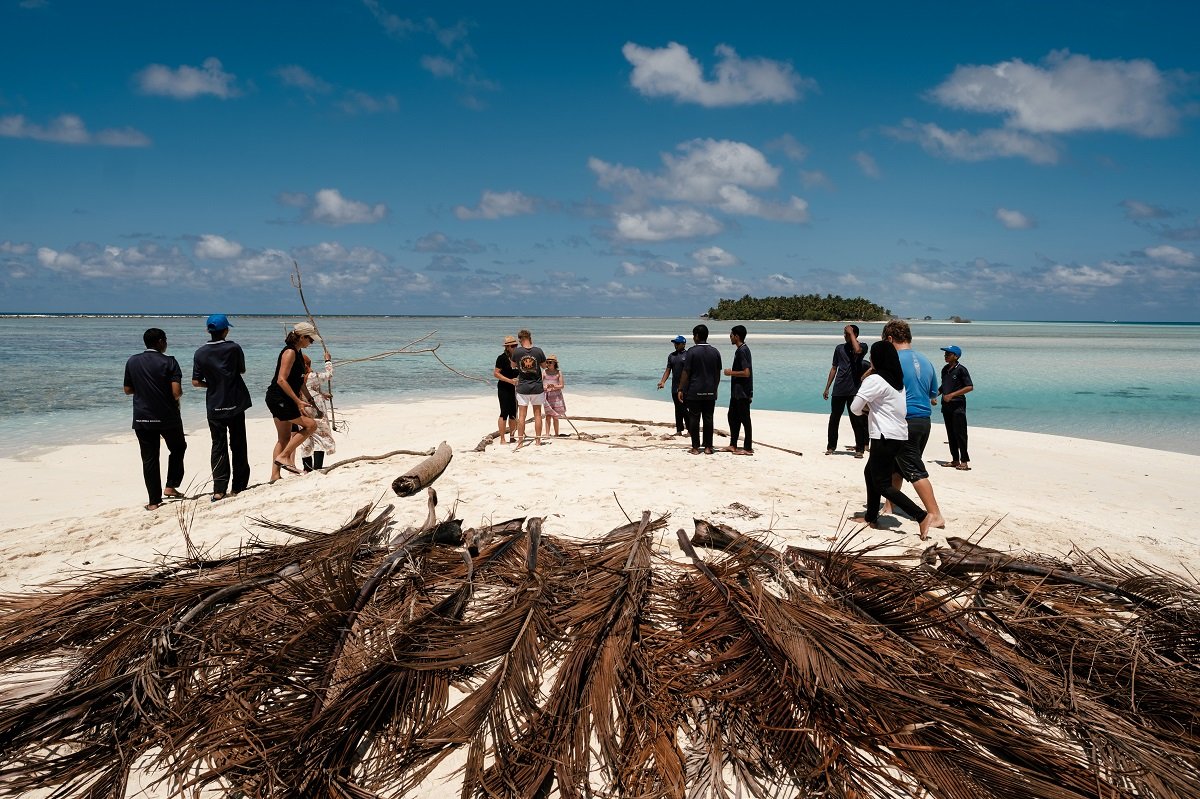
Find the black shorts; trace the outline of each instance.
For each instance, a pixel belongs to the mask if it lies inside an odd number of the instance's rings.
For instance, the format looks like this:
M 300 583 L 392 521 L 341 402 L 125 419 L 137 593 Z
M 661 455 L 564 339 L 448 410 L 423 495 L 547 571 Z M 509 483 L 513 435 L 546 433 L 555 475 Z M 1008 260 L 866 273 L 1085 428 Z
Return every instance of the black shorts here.
M 300 410 L 296 403 L 281 392 L 277 393 L 268 391 L 266 395 L 265 402 L 273 417 L 280 420 L 287 421 L 293 420 L 301 416 Z
M 907 419 L 908 433 L 908 440 L 902 444 L 895 458 L 895 470 L 910 484 L 930 476 L 923 463 L 923 452 L 930 434 L 931 422 L 929 417 L 911 418 Z
M 514 391 L 498 391 L 499 410 L 499 418 L 506 419 L 513 419 L 517 417 L 517 403 Z

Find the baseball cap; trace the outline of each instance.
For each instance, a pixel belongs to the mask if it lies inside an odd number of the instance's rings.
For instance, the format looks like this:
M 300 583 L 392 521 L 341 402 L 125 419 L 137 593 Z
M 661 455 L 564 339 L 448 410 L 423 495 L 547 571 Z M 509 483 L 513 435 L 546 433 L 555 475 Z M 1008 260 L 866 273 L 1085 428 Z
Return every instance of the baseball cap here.
M 686 343 L 685 337 L 681 335 L 678 335 L 671 340 L 674 343 Z
M 956 345 L 952 345 L 940 348 L 943 351 L 948 352 L 958 357 L 962 357 L 962 352 L 961 348 Z
M 293 326 L 294 332 L 302 336 L 307 336 L 315 339 L 319 338 L 315 326 L 308 322 L 300 322 Z
M 226 314 L 211 314 L 206 321 L 206 327 L 209 332 L 217 332 L 228 329 L 232 326 Z

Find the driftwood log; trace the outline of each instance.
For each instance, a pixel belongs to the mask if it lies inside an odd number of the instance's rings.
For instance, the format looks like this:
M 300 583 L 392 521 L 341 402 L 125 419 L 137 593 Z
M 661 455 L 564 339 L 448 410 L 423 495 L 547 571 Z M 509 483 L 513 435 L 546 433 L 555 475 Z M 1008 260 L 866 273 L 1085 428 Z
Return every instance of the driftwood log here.
M 392 484 L 393 491 L 400 497 L 406 497 L 411 496 L 432 484 L 444 471 L 450 463 L 453 453 L 449 445 L 443 441 L 432 454 L 407 473 L 395 479 Z

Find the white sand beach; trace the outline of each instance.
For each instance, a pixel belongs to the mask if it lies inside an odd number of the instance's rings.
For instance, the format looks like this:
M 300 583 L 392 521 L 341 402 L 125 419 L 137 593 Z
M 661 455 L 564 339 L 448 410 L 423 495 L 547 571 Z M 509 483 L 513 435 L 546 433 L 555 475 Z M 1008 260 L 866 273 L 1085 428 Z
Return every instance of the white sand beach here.
M 344 408 L 351 429 L 327 463 L 400 449 L 425 452 L 445 440 L 455 451 L 451 464 L 435 485 L 440 498 L 439 517 L 454 512 L 468 526 L 522 516 L 544 516 L 547 531 L 582 538 L 601 535 L 644 511 L 670 515 L 669 530 L 692 529 L 693 516 L 722 522 L 780 545 L 828 547 L 834 535 L 856 529 L 842 518 L 864 507 L 863 462 L 847 454 L 823 455 L 826 416 L 754 410 L 755 457 L 690 455 L 671 427 L 580 421 L 575 426 L 596 439 L 558 438 L 541 447 L 493 443 L 482 452 L 472 451 L 495 426 L 496 400 L 488 396 Z M 182 519 L 195 544 L 223 553 L 256 535 L 256 517 L 314 529 L 333 529 L 366 503 L 395 504 L 398 524 L 418 524 L 426 515 L 425 497 L 396 499 L 390 482 L 423 459 L 419 454 L 352 463 L 322 475 L 288 476 L 272 486 L 265 483 L 273 432 L 272 423 L 255 409 L 249 423 L 253 488 L 236 497 L 210 504 L 207 429 L 189 430 L 184 489 L 195 498 L 146 512 L 136 440 L 129 430 L 22 459 L 0 459 L 0 478 L 6 497 L 1 527 L 0 591 L 13 592 L 85 570 L 145 564 L 165 554 L 183 554 Z M 925 456 L 948 525 L 930 538 L 941 543 L 946 535 L 969 537 L 993 527 L 983 543 L 994 548 L 1062 555 L 1074 547 L 1142 561 L 1177 572 L 1200 569 L 1200 542 L 1190 532 L 1184 498 L 1200 469 L 1200 457 L 1077 439 L 972 427 L 973 471 L 937 468 L 931 461 L 947 457 L 939 417 Z M 568 394 L 572 415 L 671 422 L 669 402 Z M 924 549 L 913 520 L 884 516 L 893 529 L 864 532 L 862 542 L 888 542 L 902 551 Z M 717 429 L 725 428 L 724 408 L 717 408 Z M 674 535 L 665 535 L 662 547 L 673 548 Z M 843 421 L 842 440 L 850 440 L 849 424 Z M 767 445 L 803 452 L 802 457 Z

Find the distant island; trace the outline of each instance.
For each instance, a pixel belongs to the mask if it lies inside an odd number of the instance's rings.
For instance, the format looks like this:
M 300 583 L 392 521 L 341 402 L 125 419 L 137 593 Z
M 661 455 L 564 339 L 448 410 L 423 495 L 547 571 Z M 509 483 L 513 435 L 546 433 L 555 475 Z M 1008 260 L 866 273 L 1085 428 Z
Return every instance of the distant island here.
M 840 296 L 811 294 L 786 297 L 774 297 L 756 298 L 746 295 L 737 300 L 721 298 L 716 307 L 708 309 L 707 317 L 716 320 L 740 319 L 745 320 L 782 320 L 837 321 L 844 320 L 885 321 L 893 317 L 889 310 L 862 297 L 844 298 Z

